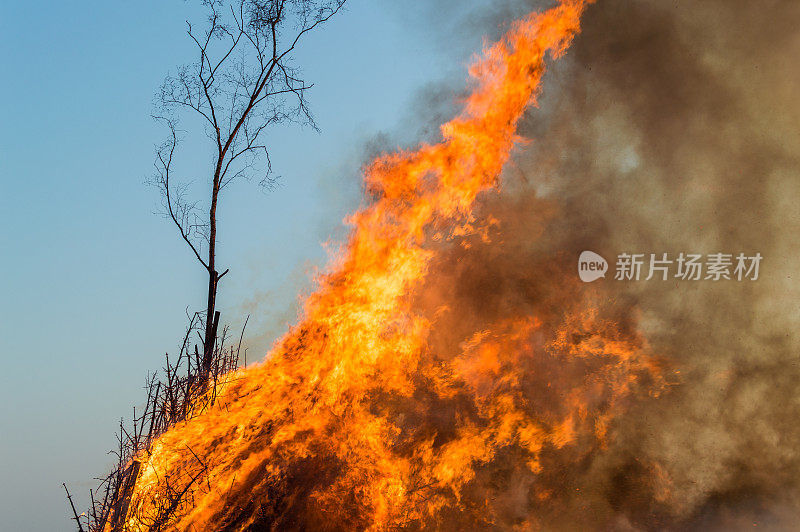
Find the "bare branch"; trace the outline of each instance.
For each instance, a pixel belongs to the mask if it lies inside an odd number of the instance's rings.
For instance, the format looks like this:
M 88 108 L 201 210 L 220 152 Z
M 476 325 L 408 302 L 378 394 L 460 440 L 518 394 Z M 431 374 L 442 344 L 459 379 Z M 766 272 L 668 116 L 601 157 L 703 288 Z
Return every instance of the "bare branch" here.
M 157 162 L 156 167 L 158 172 L 157 185 L 161 190 L 166 205 L 167 213 L 177 227 L 182 238 L 202 265 L 207 269 L 208 266 L 190 238 L 193 226 L 188 224 L 188 217 L 194 207 L 182 201 L 180 189 L 171 189 L 170 178 L 174 155 L 178 142 L 177 134 L 174 122 L 168 118 L 156 117 L 166 123 L 170 131 L 170 138 L 157 149 Z

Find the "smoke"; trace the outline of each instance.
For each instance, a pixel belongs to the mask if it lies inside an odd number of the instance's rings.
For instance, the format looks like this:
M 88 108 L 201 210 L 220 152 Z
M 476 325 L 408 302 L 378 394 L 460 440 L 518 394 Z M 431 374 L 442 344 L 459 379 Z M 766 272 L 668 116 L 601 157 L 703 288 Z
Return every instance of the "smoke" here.
M 621 253 L 760 253 L 765 257 L 758 282 L 666 281 L 628 282 L 600 281 L 605 311 L 644 334 L 652 351 L 663 358 L 669 389 L 657 397 L 642 397 L 614 422 L 610 443 L 573 465 L 557 464 L 564 476 L 549 483 L 554 497 L 537 509 L 539 522 L 546 530 L 676 530 L 796 529 L 800 520 L 800 366 L 797 331 L 800 289 L 794 275 L 799 224 L 800 106 L 797 102 L 800 52 L 800 5 L 792 1 L 748 2 L 744 1 L 666 2 L 659 0 L 601 0 L 587 11 L 582 31 L 565 60 L 552 66 L 539 102 L 519 131 L 533 142 L 521 148 L 506 171 L 500 197 L 486 196 L 477 217 L 487 238 L 469 234 L 442 255 L 431 270 L 420 306 L 439 313 L 430 344 L 452 345 L 455 340 L 504 315 L 559 313 L 559 307 L 589 295 L 590 287 L 574 284 L 577 255 L 588 248 L 611 260 Z M 509 14 L 541 5 L 505 2 L 479 15 L 469 11 L 471 24 L 491 34 Z M 505 481 L 507 514 L 524 513 L 531 478 L 511 473 Z M 427 107 L 439 110 L 436 98 Z

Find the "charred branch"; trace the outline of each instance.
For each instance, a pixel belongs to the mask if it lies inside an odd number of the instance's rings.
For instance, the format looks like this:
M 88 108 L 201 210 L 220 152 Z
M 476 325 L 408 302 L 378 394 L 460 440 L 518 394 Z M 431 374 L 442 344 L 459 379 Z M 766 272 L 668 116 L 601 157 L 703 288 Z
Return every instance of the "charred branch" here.
M 78 515 L 76 510 L 70 493 L 65 483 L 62 484 L 64 488 L 73 513 L 73 518 L 77 525 L 79 532 L 84 532 L 80 519 L 79 515 Z

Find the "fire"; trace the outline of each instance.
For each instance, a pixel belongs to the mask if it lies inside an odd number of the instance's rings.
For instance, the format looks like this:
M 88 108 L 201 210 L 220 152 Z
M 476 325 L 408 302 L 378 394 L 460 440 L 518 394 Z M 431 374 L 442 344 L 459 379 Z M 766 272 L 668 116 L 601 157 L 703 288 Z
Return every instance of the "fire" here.
M 552 453 L 563 453 L 566 460 L 575 460 L 605 445 L 611 420 L 644 379 L 655 383 L 658 373 L 638 335 L 603 317 L 591 302 L 573 296 L 560 315 L 504 317 L 443 350 L 432 348 L 428 340 L 437 323 L 436 314 L 421 312 L 414 303 L 438 251 L 457 238 L 478 231 L 472 210 L 478 194 L 494 187 L 518 139 L 515 126 L 528 106 L 535 102 L 547 52 L 561 56 L 579 29 L 580 16 L 590 0 L 566 0 L 554 9 L 517 21 L 501 41 L 487 48 L 469 69 L 474 87 L 459 116 L 441 127 L 442 142 L 381 156 L 365 168 L 364 178 L 373 202 L 349 218 L 353 230 L 349 240 L 305 304 L 303 318 L 261 363 L 235 372 L 220 389 L 215 407 L 163 434 L 144 456 L 126 519 L 126 530 L 360 529 L 437 528 L 475 529 L 493 524 L 521 530 L 536 527 L 535 507 L 550 497 L 548 462 Z M 525 514 L 510 516 L 498 501 L 504 490 L 495 477 L 500 470 L 527 486 Z

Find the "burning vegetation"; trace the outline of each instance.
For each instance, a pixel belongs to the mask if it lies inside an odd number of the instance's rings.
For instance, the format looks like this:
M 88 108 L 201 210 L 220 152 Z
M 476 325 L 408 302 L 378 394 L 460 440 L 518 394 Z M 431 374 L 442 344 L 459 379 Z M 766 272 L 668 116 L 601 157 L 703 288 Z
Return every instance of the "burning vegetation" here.
M 235 350 L 217 346 L 211 378 L 202 378 L 201 357 L 184 343 L 179 363 L 189 364 L 185 379 L 167 363 L 168 382 L 151 386 L 149 405 L 124 449 L 92 531 L 219 530 L 628 530 L 675 526 L 689 528 L 725 521 L 703 517 L 730 494 L 709 487 L 693 498 L 684 463 L 639 434 L 663 422 L 678 423 L 674 410 L 694 404 L 677 396 L 642 414 L 642 407 L 670 394 L 677 373 L 653 353 L 666 344 L 690 353 L 697 334 L 686 329 L 686 346 L 648 323 L 655 348 L 644 339 L 635 297 L 624 297 L 600 285 L 581 285 L 570 262 L 551 250 L 580 251 L 586 243 L 563 226 L 586 223 L 574 212 L 596 212 L 585 188 L 564 194 L 564 206 L 527 193 L 497 205 L 496 194 L 502 172 L 507 165 L 564 167 L 592 157 L 592 170 L 602 179 L 600 146 L 581 146 L 575 129 L 588 127 L 577 114 L 592 96 L 565 90 L 566 110 L 555 107 L 542 149 L 515 160 L 515 148 L 540 133 L 524 119 L 540 94 L 546 60 L 560 58 L 571 45 L 590 0 L 563 0 L 551 9 L 519 19 L 497 43 L 487 47 L 470 67 L 471 85 L 459 116 L 441 126 L 441 141 L 382 155 L 363 167 L 368 204 L 347 219 L 353 231 L 305 302 L 300 320 L 260 363 L 237 369 Z M 620 19 L 610 20 L 595 21 L 591 43 L 580 45 L 578 61 L 589 61 L 592 43 L 625 51 L 604 32 Z M 558 161 L 557 142 L 587 153 Z M 659 112 L 641 129 L 664 134 Z M 678 41 L 654 20 L 655 40 Z M 626 77 L 610 68 L 607 83 L 629 84 Z M 640 424 L 619 422 L 630 410 L 639 413 Z M 738 379 L 734 373 L 717 371 L 713 379 Z M 637 48 L 648 44 L 638 33 L 629 39 Z M 625 13 L 619 2 L 609 2 L 615 14 Z M 593 242 L 608 243 L 603 234 L 592 233 Z M 648 93 L 664 95 L 654 81 Z M 183 390 L 167 400 L 163 390 Z M 529 231 L 520 244 L 520 223 Z M 705 379 L 696 372 L 687 381 Z
M 587 2 L 568 0 L 548 11 L 521 19 L 470 67 L 474 87 L 459 116 L 441 127 L 442 142 L 380 156 L 365 168 L 364 178 L 372 203 L 349 218 L 354 232 L 305 304 L 303 318 L 261 363 L 232 372 L 213 387 L 214 401 L 197 414 L 175 425 L 137 452 L 119 497 L 126 499 L 113 520 L 123 530 L 400 529 L 534 529 L 540 513 L 556 511 L 552 502 L 568 484 L 569 472 L 605 446 L 614 417 L 636 396 L 658 393 L 663 387 L 661 373 L 629 317 L 604 302 L 602 294 L 576 290 L 575 282 L 562 276 L 527 309 L 508 307 L 469 320 L 457 301 L 429 300 L 430 273 L 443 258 L 475 246 L 493 246 L 492 224 L 472 212 L 478 195 L 494 187 L 516 143 L 518 121 L 536 99 L 548 54 L 556 58 L 565 52 L 576 33 Z

